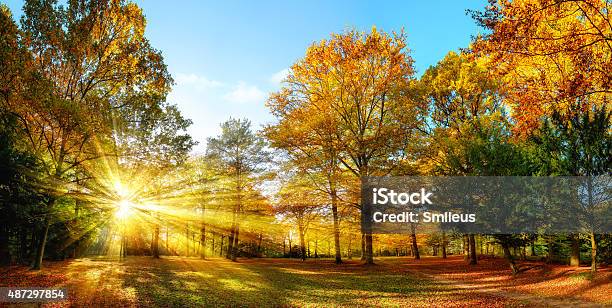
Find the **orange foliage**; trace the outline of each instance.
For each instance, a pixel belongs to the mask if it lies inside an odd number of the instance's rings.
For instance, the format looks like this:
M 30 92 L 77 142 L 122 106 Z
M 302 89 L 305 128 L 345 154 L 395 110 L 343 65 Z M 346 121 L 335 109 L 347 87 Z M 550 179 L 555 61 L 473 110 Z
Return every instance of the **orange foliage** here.
M 515 1 L 501 0 L 492 1 L 485 12 L 475 14 L 476 20 L 493 32 L 477 41 L 474 47 L 477 52 L 492 57 L 491 67 L 504 77 L 504 85 L 508 95 L 507 100 L 513 108 L 513 117 L 517 122 L 516 131 L 522 133 L 527 133 L 538 126 L 542 116 L 550 115 L 555 109 L 567 115 L 609 103 L 612 93 L 612 24 L 610 20 L 611 2 L 603 0 L 560 1 L 554 0 L 521 0 Z

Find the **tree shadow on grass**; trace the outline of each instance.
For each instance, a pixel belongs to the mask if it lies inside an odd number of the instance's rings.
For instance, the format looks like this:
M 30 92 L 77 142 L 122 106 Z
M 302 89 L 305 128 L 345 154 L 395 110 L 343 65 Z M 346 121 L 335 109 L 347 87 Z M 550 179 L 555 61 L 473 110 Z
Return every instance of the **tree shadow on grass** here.
M 242 268 L 238 264 L 225 261 L 217 261 L 209 262 L 202 260 L 183 258 L 167 258 L 169 259 L 150 260 L 144 261 L 153 266 L 146 269 L 139 268 L 135 263 L 125 274 L 122 285 L 127 288 L 134 288 L 140 303 L 144 306 L 173 307 L 224 306 L 267 306 L 282 303 L 281 298 L 269 297 L 262 291 L 266 286 L 261 280 L 258 274 Z
M 480 294 L 424 279 L 399 271 L 394 271 L 384 265 L 364 266 L 356 262 L 348 262 L 341 265 L 330 263 L 301 262 L 282 262 L 276 266 L 269 266 L 266 270 L 266 275 L 274 287 L 283 290 L 291 299 L 291 304 L 322 304 L 328 306 L 345 305 L 349 306 L 362 305 L 391 306 L 420 306 L 443 305 L 450 303 L 467 305 L 476 304 L 486 304 L 490 306 L 503 306 L 504 299 L 493 295 Z

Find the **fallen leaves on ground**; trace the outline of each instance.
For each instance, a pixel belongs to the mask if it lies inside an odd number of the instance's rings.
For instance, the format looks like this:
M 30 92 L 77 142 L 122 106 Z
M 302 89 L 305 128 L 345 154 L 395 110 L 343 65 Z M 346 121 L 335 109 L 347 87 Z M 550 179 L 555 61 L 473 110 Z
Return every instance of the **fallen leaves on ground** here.
M 379 258 L 376 265 L 366 266 L 357 261 L 347 261 L 337 266 L 330 260 L 309 260 L 305 262 L 287 259 L 245 259 L 235 263 L 221 258 L 204 260 L 182 257 L 165 257 L 159 260 L 148 257 L 129 257 L 125 259 L 96 257 L 57 262 L 48 262 L 42 271 L 31 271 L 25 267 L 8 267 L 0 270 L 0 286 L 22 286 L 67 287 L 69 294 L 69 300 L 47 305 L 52 307 L 75 306 L 122 306 L 126 307 L 175 306 L 187 307 L 210 306 L 354 306 L 358 305 L 416 307 L 432 306 L 457 307 L 479 306 L 496 307 L 546 305 L 546 299 L 573 299 L 586 303 L 609 303 L 611 298 L 610 271 L 604 268 L 592 280 L 584 274 L 589 269 L 558 266 L 536 267 L 513 278 L 502 259 L 483 259 L 475 266 L 466 265 L 461 257 L 452 257 L 448 259 L 430 258 L 415 260 L 408 258 Z M 523 297 L 506 296 L 504 292 L 521 293 Z M 439 278 L 457 283 L 440 283 Z M 483 292 L 485 288 L 500 292 Z M 542 265 L 533 262 L 532 266 Z

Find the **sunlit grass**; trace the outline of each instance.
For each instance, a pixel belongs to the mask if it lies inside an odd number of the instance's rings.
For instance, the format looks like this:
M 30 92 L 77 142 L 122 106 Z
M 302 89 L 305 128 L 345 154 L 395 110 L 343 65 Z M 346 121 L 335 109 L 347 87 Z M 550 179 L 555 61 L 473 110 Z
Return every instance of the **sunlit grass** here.
M 379 258 L 374 266 L 364 266 L 358 261 L 350 261 L 337 265 L 330 259 L 300 261 L 293 259 L 244 259 L 234 262 L 219 258 L 204 260 L 194 257 L 166 257 L 158 258 L 129 256 L 123 259 L 116 256 L 101 256 L 58 262 L 48 262 L 45 273 L 33 273 L 25 267 L 14 269 L 0 282 L 0 286 L 18 283 L 22 286 L 66 286 L 72 300 L 61 305 L 68 306 L 214 307 L 279 307 L 314 306 L 318 307 L 357 306 L 398 307 L 471 307 L 476 306 L 497 307 L 520 306 L 565 306 L 578 302 L 584 306 L 610 303 L 609 271 L 602 272 L 594 281 L 577 280 L 562 266 L 555 267 L 551 275 L 527 275 L 512 279 L 484 281 L 467 273 L 478 272 L 483 276 L 512 277 L 510 270 L 498 271 L 506 264 L 503 259 L 484 260 L 475 269 L 466 267 L 461 257 L 452 257 L 448 259 L 426 258 L 417 261 L 411 258 Z M 455 276 L 449 277 L 442 272 L 454 272 Z

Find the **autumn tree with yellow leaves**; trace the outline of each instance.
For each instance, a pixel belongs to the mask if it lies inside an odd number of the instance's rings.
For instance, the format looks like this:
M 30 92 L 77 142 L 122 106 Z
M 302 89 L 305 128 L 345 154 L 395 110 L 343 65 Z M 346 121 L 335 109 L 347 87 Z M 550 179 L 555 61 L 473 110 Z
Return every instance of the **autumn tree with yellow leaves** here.
M 405 35 L 401 33 L 388 34 L 373 28 L 369 34 L 354 30 L 339 34 L 333 34 L 330 39 L 315 43 L 306 51 L 306 55 L 292 66 L 283 88 L 271 96 L 268 105 L 279 121 L 278 127 L 297 126 L 304 127 L 329 126 L 325 134 L 300 130 L 292 136 L 294 140 L 302 140 L 304 146 L 308 146 L 315 139 L 319 141 L 312 145 L 324 147 L 327 153 L 333 154 L 340 168 L 360 177 L 388 174 L 396 165 L 417 126 L 423 106 L 411 99 L 410 91 L 414 73 L 412 59 L 408 54 Z M 369 264 L 373 263 L 372 234 L 365 231 L 363 235 L 365 261 Z M 367 215 L 369 209 L 361 208 L 362 212 Z

